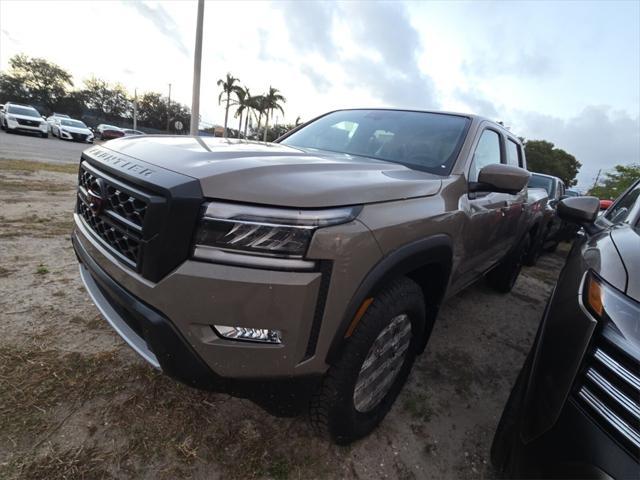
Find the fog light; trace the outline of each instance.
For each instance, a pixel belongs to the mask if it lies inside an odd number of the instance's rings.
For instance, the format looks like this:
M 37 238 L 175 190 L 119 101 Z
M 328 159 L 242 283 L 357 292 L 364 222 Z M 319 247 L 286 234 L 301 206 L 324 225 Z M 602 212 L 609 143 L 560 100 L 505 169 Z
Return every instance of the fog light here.
M 250 328 L 215 325 L 215 330 L 221 337 L 229 339 L 248 341 L 277 344 L 281 344 L 281 331 L 277 330 Z

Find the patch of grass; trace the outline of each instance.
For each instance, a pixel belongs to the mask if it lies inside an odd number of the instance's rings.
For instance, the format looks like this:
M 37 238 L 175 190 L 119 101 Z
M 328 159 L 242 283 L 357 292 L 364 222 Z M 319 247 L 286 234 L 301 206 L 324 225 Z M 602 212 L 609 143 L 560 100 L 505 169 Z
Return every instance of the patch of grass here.
M 35 213 L 24 217 L 11 219 L 0 216 L 0 238 L 15 238 L 23 236 L 46 238 L 50 238 L 62 235 L 67 235 L 71 233 L 74 225 L 73 217 L 70 215 L 59 218 L 52 218 L 38 217 Z
M 285 480 L 289 478 L 291 467 L 289 463 L 286 459 L 283 458 L 279 459 L 275 459 L 271 464 L 267 470 L 267 474 L 271 477 L 276 480 Z
M 47 274 L 50 272 L 48 268 L 44 264 L 40 264 L 37 268 L 35 273 L 41 275 Z
M 11 461 L 11 475 L 0 470 L 0 478 L 108 478 L 109 474 L 136 477 L 158 468 L 158 478 L 185 478 L 198 474 L 204 466 L 214 469 L 224 479 L 300 478 L 321 478 L 335 475 L 348 454 L 317 439 L 302 420 L 271 417 L 252 403 L 186 387 L 140 363 L 122 363 L 114 353 L 87 355 L 49 351 L 35 352 L 0 347 L 0 450 L 16 452 Z M 76 429 L 79 422 L 86 427 L 74 433 L 76 441 L 84 445 L 85 450 L 69 446 L 69 433 L 61 426 L 61 418 Z M 57 449 L 61 440 L 65 450 L 42 454 L 50 444 Z M 102 458 L 109 471 L 100 470 L 95 458 Z M 34 452 L 32 447 L 39 442 L 44 442 Z M 70 415 L 78 415 L 67 421 Z
M 75 448 L 63 450 L 53 449 L 42 455 L 31 454 L 17 457 L 0 468 L 0 477 L 7 479 L 22 479 L 26 478 L 33 479 L 61 480 L 76 479 L 110 479 L 114 478 L 105 468 L 107 457 L 95 447 L 87 448 L 80 446 Z
M 62 173 L 77 174 L 78 172 L 78 164 L 72 163 L 56 163 L 9 159 L 0 159 L 0 170 L 25 172 L 32 173 L 39 171 L 46 171 Z
M 73 190 L 74 186 L 69 184 L 60 183 L 53 180 L 36 179 L 32 179 L 28 177 L 16 177 L 10 178 L 0 175 L 0 190 L 3 192 L 13 192 L 22 193 L 32 191 L 43 191 L 49 193 L 67 192 Z
M 429 421 L 433 413 L 433 411 L 429 404 L 429 400 L 427 395 L 423 393 L 412 393 L 407 392 L 407 396 L 404 401 L 403 406 L 406 411 L 415 419 L 421 420 L 425 422 Z
M 2 383 L 0 390 L 0 445 L 8 438 L 27 437 L 28 442 L 33 443 L 35 436 L 51 427 L 52 418 L 51 411 L 57 408 L 70 406 L 104 394 L 116 392 L 123 387 L 117 380 L 119 375 L 113 352 L 86 356 L 75 353 L 64 354 L 56 351 L 29 351 L 8 347 L 0 347 L 0 379 Z

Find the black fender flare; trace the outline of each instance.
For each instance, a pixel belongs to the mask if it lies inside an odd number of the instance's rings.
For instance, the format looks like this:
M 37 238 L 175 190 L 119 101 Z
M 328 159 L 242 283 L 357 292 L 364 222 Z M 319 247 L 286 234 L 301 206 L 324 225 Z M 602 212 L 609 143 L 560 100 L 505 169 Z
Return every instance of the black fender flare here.
M 438 265 L 443 271 L 445 284 L 442 289 L 442 293 L 437 301 L 438 305 L 434 305 L 435 313 L 446 290 L 451 272 L 453 250 L 452 239 L 446 234 L 437 234 L 432 236 L 417 240 L 404 245 L 386 255 L 367 273 L 347 306 L 327 353 L 326 361 L 330 364 L 339 358 L 343 347 L 346 342 L 345 335 L 359 308 L 368 297 L 373 296 L 391 280 L 431 264 Z

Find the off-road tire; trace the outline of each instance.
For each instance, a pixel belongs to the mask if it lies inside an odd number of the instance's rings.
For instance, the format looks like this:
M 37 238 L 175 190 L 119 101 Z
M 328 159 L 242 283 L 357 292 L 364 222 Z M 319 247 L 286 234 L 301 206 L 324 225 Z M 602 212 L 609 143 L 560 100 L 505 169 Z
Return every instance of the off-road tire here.
M 553 243 L 545 248 L 545 250 L 547 253 L 551 253 L 555 252 L 560 242 L 558 241 L 554 241 Z
M 420 347 L 421 339 L 425 331 L 425 306 L 422 290 L 417 284 L 408 278 L 402 277 L 392 282 L 378 293 L 348 340 L 340 357 L 329 369 L 317 391 L 313 394 L 310 404 L 310 422 L 315 431 L 322 436 L 332 438 L 336 443 L 345 445 L 365 436 L 375 429 L 390 409 L 406 381 Z M 354 401 L 354 391 L 360 370 L 371 347 L 378 336 L 390 323 L 392 319 L 403 314 L 407 314 L 411 323 L 411 339 L 400 368 L 388 391 L 372 409 L 363 413 L 357 410 Z
M 523 261 L 524 265 L 529 266 L 535 266 L 539 259 L 542 254 L 543 248 L 543 238 L 541 237 L 536 240 L 530 235 L 530 240 L 529 247 L 526 253 Z
M 515 249 L 509 254 L 504 261 L 487 274 L 487 280 L 490 286 L 495 290 L 501 293 L 509 293 L 515 284 L 523 265 L 526 254 L 529 249 L 531 240 L 529 234 L 526 234 Z

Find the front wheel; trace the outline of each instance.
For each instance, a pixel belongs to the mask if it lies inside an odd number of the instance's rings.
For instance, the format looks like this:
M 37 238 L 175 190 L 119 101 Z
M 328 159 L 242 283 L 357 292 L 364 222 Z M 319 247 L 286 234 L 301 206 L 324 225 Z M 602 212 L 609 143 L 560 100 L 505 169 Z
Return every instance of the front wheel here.
M 310 407 L 310 421 L 315 430 L 323 436 L 329 436 L 338 444 L 347 444 L 365 436 L 375 429 L 390 409 L 407 379 L 419 348 L 420 341 L 425 331 L 425 305 L 421 288 L 408 278 L 401 278 L 391 283 L 376 296 L 347 342 L 339 360 L 330 367 L 318 391 L 313 396 Z

